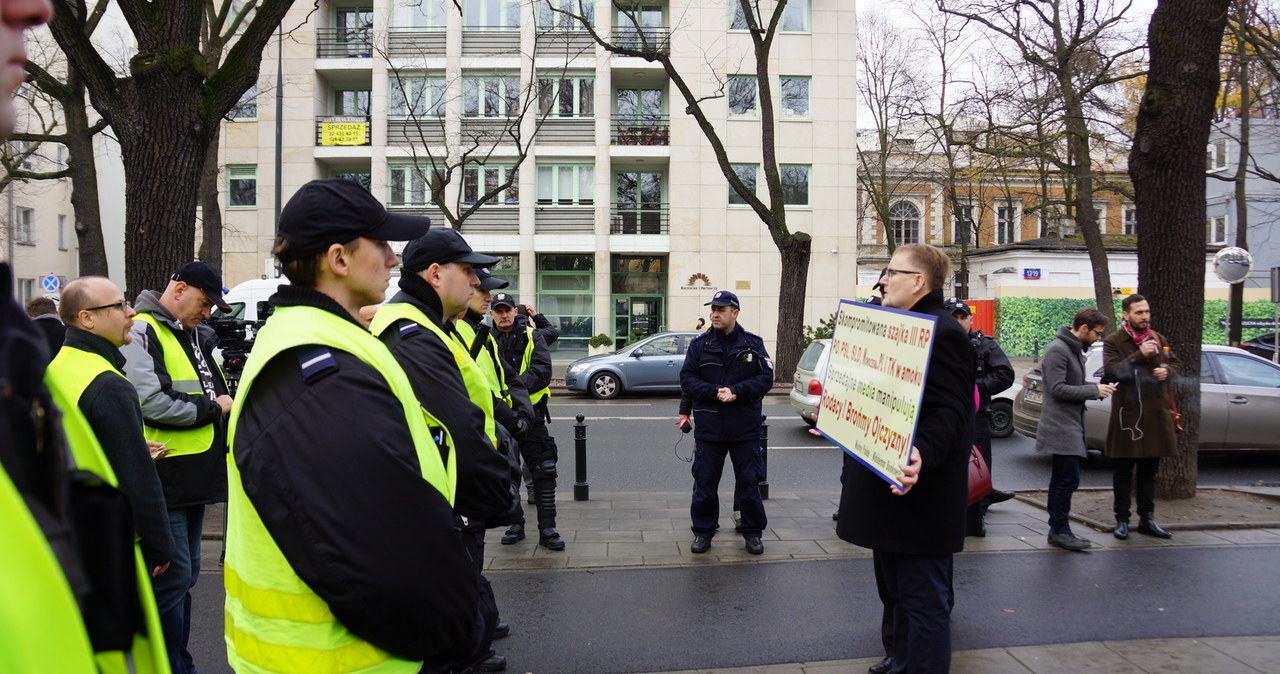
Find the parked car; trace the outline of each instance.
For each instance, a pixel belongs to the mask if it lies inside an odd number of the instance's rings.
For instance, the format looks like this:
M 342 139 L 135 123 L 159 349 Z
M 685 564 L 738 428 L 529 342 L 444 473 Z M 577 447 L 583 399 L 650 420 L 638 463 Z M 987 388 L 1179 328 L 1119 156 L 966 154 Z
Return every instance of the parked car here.
M 665 332 L 652 335 L 612 353 L 587 357 L 571 363 L 566 371 L 565 385 L 570 391 L 586 392 L 598 399 L 612 399 L 625 392 L 678 392 L 680 388 L 679 377 L 689 343 L 700 332 Z
M 1249 340 L 1244 341 L 1241 345 L 1246 351 L 1259 356 L 1267 360 L 1271 360 L 1276 351 L 1276 332 L 1271 332 L 1259 336 Z
M 830 351 L 830 339 L 817 339 L 810 344 L 800 358 L 789 395 L 791 405 L 801 418 L 812 427 L 816 424 L 817 411 L 820 406 Z M 998 438 L 1008 437 L 1013 431 L 1012 416 L 1013 397 L 1021 390 L 1022 386 L 1016 383 L 1008 389 L 992 396 L 992 408 L 990 418 L 992 436 Z
M 1275 432 L 1275 421 L 1280 415 L 1280 366 L 1241 350 L 1221 345 L 1203 345 L 1200 377 L 1201 385 L 1200 450 L 1205 451 L 1280 450 L 1280 435 Z M 1041 372 L 1038 367 L 1024 375 L 1022 392 L 1014 399 L 1014 429 L 1030 437 L 1035 438 L 1044 390 Z M 1099 450 L 1104 449 L 1112 401 L 1108 400 L 1088 400 L 1085 409 L 1085 435 L 1088 448 Z M 1102 344 L 1096 343 L 1089 351 L 1086 362 L 1086 381 L 1098 382 L 1102 374 Z

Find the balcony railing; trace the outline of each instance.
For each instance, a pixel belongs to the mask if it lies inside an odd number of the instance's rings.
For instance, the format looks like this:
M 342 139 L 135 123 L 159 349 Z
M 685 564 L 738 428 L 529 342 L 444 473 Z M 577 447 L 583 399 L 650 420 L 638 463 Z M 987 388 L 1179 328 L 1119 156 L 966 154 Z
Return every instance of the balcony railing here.
M 471 56 L 518 53 L 520 46 L 520 31 L 518 27 L 498 26 L 485 26 L 481 27 L 464 27 L 462 35 L 462 55 Z
M 669 205 L 664 202 L 619 202 L 613 203 L 610 234 L 667 234 L 669 230 Z
M 560 56 L 571 58 L 582 56 L 589 57 L 594 56 L 596 43 L 587 30 L 551 30 L 537 33 L 536 38 L 535 55 L 540 56 Z
M 537 233 L 576 232 L 590 232 L 594 230 L 595 209 L 591 204 L 577 205 L 559 205 L 539 203 L 536 210 L 535 219 L 535 228 Z
M 321 116 L 316 118 L 316 146 L 366 146 L 371 144 L 372 131 L 371 118 L 367 116 Z
M 537 142 L 542 145 L 570 145 L 593 144 L 595 133 L 595 120 L 593 115 L 565 116 L 548 115 L 543 121 L 537 131 Z
M 471 215 L 461 222 L 459 230 L 465 234 L 478 233 L 512 234 L 519 232 L 519 209 L 513 205 L 497 204 L 486 204 L 478 209 Z M 433 206 L 389 202 L 386 207 L 393 212 L 429 216 L 434 226 L 443 227 L 448 225 L 441 211 Z M 457 210 L 459 214 L 467 209 L 470 204 L 461 204 Z
M 665 115 L 645 115 L 641 118 L 622 119 L 614 118 L 612 125 L 612 143 L 616 145 L 630 145 L 663 146 L 669 145 L 669 117 Z
M 419 28 L 391 27 L 388 33 L 388 50 L 390 55 L 396 57 L 444 57 L 446 52 L 446 32 L 444 28 Z
M 387 145 L 441 145 L 445 143 L 445 131 L 443 119 L 429 115 L 409 118 L 392 118 L 387 120 Z
M 519 119 L 514 117 L 472 117 L 464 116 L 461 121 L 461 138 L 464 145 L 478 144 L 513 143 L 519 136 Z
M 645 54 L 670 54 L 670 30 L 666 27 L 644 27 L 627 26 L 613 28 L 611 40 L 614 45 L 621 48 L 635 51 Z
M 317 58 L 369 58 L 373 55 L 372 30 L 359 28 L 316 28 Z

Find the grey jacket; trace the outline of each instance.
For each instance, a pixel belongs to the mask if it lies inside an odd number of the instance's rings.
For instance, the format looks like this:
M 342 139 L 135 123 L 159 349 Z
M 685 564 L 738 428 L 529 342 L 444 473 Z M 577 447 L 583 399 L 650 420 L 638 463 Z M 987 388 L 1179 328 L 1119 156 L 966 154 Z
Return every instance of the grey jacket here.
M 218 421 L 222 416 L 220 408 L 211 397 L 195 398 L 173 390 L 171 380 L 163 365 L 163 352 L 154 336 L 148 334 L 150 326 L 142 320 L 135 320 L 131 328 L 132 342 L 119 348 L 126 359 L 125 374 L 137 390 L 144 418 L 151 424 L 175 428 L 194 428 Z M 147 290 L 139 294 L 134 306 L 137 311 L 150 313 L 180 336 L 185 335 L 193 350 L 198 349 L 207 354 L 211 349 L 208 344 L 203 344 L 199 329 L 187 330 L 159 303 L 159 296 L 155 291 Z
M 1043 388 L 1042 409 L 1036 433 L 1036 451 L 1042 453 L 1085 457 L 1087 452 L 1084 434 L 1084 419 L 1085 401 L 1099 397 L 1096 384 L 1085 382 L 1084 347 L 1067 326 L 1061 326 L 1054 341 L 1046 348 L 1041 365 Z

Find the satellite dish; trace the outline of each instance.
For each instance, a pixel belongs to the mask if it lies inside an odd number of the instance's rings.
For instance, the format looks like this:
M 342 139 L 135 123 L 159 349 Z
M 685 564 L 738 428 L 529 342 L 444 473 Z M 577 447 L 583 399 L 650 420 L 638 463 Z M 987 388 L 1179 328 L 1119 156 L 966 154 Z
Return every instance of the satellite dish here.
M 1220 250 L 1214 257 L 1213 265 L 1215 273 L 1221 280 L 1230 284 L 1237 284 L 1242 282 L 1250 273 L 1253 263 L 1253 257 L 1247 250 L 1237 247 L 1229 247 Z

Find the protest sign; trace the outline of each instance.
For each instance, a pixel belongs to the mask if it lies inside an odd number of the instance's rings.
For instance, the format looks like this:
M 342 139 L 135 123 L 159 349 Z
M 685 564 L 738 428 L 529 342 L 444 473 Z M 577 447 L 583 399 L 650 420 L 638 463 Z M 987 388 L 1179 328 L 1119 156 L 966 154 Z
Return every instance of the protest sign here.
M 822 400 L 816 422 L 818 430 L 834 443 L 892 485 L 902 488 L 899 478 L 908 450 L 912 447 L 937 317 L 842 299 L 837 315 Z

